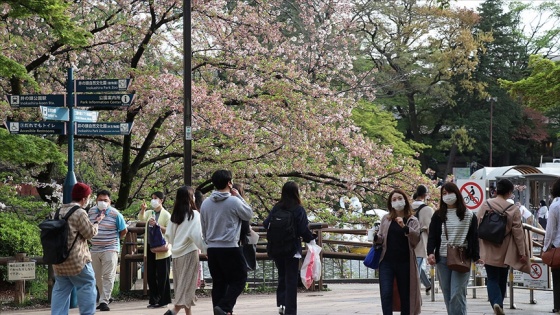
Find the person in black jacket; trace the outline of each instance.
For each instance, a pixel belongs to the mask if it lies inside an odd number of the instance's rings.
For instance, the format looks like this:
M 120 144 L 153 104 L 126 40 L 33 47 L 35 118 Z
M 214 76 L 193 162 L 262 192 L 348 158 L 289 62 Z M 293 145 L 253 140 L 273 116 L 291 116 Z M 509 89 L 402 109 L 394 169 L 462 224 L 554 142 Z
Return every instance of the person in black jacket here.
M 463 273 L 451 270 L 447 266 L 447 244 L 466 248 L 467 257 L 480 264 L 479 245 L 477 229 L 478 223 L 476 215 L 471 211 L 467 209 L 462 196 L 456 184 L 449 182 L 441 186 L 441 191 L 439 208 L 434 214 L 430 223 L 427 247 L 428 258 L 428 262 L 431 266 L 437 264 L 437 273 L 440 285 L 443 293 L 447 311 L 449 315 L 467 315 L 466 293 L 469 277 L 469 272 Z
M 294 253 L 289 256 L 273 258 L 278 271 L 278 286 L 276 291 L 277 305 L 279 308 L 279 314 L 286 315 L 297 315 L 297 288 L 299 276 L 299 260 L 302 256 L 301 237 L 305 243 L 314 242 L 315 236 L 308 228 L 309 223 L 306 212 L 301 203 L 298 185 L 292 181 L 288 181 L 283 186 L 280 200 L 273 208 L 263 224 L 265 228 L 269 227 L 271 216 L 275 211 L 284 210 L 292 211 L 297 229 L 297 238 Z

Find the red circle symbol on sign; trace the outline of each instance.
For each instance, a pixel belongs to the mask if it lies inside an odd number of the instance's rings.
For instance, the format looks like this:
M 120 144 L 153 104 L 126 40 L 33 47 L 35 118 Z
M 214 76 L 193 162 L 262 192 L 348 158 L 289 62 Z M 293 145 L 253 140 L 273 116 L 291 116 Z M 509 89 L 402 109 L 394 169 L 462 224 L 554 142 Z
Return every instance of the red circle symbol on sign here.
M 531 278 L 535 279 L 539 279 L 542 275 L 542 269 L 540 265 L 536 264 L 531 264 L 531 269 L 530 274 Z
M 467 209 L 473 210 L 477 208 L 482 204 L 483 199 L 483 190 L 480 185 L 474 182 L 466 182 L 462 187 L 461 185 L 460 191 L 464 199 Z

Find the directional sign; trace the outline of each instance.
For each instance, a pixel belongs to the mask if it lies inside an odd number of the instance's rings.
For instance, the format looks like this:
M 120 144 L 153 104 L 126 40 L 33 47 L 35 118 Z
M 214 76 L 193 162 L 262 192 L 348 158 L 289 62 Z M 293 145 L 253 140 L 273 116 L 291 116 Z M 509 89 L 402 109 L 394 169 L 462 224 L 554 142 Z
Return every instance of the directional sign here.
M 44 120 L 48 120 L 69 121 L 69 109 L 60 107 L 51 107 L 41 106 L 40 109 L 42 116 Z M 84 110 L 74 109 L 74 121 L 79 122 L 97 122 L 98 116 L 98 112 Z
M 132 123 L 76 123 L 75 134 L 78 135 L 126 135 L 130 134 L 132 127 Z
M 462 195 L 464 201 L 467 208 L 474 211 L 480 207 L 484 201 L 485 195 L 483 187 L 485 187 L 485 180 L 458 180 L 457 183 L 460 191 Z
M 28 107 L 51 106 L 59 106 L 63 107 L 66 106 L 66 99 L 64 94 L 54 94 L 50 95 L 7 95 L 6 98 L 9 103 L 11 107 L 17 108 L 22 107 Z
M 11 134 L 62 134 L 62 135 L 66 134 L 66 122 L 12 122 L 8 121 L 6 126 Z
M 76 96 L 76 100 L 75 104 L 79 107 L 123 107 L 130 106 L 134 100 L 135 94 L 81 94 Z
M 97 79 L 93 80 L 75 80 L 75 92 L 112 92 L 125 91 L 129 89 L 131 83 L 131 79 Z

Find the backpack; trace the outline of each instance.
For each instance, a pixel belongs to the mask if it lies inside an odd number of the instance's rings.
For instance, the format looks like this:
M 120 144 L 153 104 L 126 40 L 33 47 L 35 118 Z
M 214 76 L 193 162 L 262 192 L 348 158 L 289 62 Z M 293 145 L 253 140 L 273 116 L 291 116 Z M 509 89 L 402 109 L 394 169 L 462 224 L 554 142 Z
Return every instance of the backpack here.
M 38 225 L 41 230 L 41 242 L 43 250 L 43 262 L 47 264 L 59 264 L 65 261 L 68 257 L 78 237 L 74 239 L 72 246 L 68 249 L 68 244 L 69 226 L 67 221 L 70 215 L 72 215 L 81 206 L 73 206 L 64 217 L 60 218 L 60 209 L 57 210 L 53 219 L 47 218 Z
M 506 210 L 513 206 L 513 203 L 508 206 L 501 212 L 493 209 L 488 201 L 486 203 L 488 204 L 489 210 L 485 212 L 479 224 L 478 229 L 478 235 L 480 239 L 488 241 L 497 244 L 502 244 L 506 236 L 507 222 L 507 217 Z
M 416 210 L 414 215 L 415 215 L 417 219 L 421 219 L 419 217 L 419 213 L 421 209 L 427 206 L 426 204 L 421 204 Z
M 279 208 L 270 214 L 269 225 L 267 229 L 267 252 L 269 257 L 274 258 L 289 257 L 294 255 L 297 249 L 297 231 L 294 214 L 291 208 L 290 210 Z

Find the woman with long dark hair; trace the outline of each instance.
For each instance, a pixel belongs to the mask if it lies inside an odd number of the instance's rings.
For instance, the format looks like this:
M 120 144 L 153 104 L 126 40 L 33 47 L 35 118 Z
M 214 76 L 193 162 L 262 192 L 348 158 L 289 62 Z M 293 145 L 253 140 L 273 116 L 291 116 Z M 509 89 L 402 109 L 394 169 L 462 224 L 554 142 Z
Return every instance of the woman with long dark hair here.
M 477 219 L 473 212 L 467 209 L 462 196 L 456 184 L 449 182 L 441 186 L 439 209 L 433 214 L 429 230 L 427 249 L 428 257 L 428 262 L 431 266 L 437 264 L 437 274 L 442 290 L 447 311 L 449 315 L 467 315 L 467 306 L 466 293 L 470 272 L 463 273 L 452 270 L 447 267 L 447 246 L 448 244 L 465 248 L 467 257 L 478 263 L 483 263 L 480 260 L 477 229 L 478 223 Z
M 204 253 L 207 251 L 203 240 L 199 212 L 195 208 L 195 203 L 193 199 L 194 193 L 194 188 L 187 186 L 183 186 L 178 189 L 170 222 L 165 235 L 168 241 L 171 245 L 175 299 L 174 308 L 167 311 L 164 315 L 174 315 L 184 308 L 187 315 L 191 315 L 191 308 L 194 304 L 196 297 L 195 293 L 197 286 L 197 275 L 199 263 L 199 248 Z
M 277 211 L 284 210 L 292 212 L 295 226 L 297 230 L 297 238 L 294 245 L 294 252 L 284 257 L 277 257 L 273 258 L 278 271 L 278 286 L 276 291 L 277 305 L 279 308 L 279 313 L 283 315 L 297 315 L 297 288 L 299 276 L 299 260 L 302 256 L 301 239 L 307 243 L 314 241 L 315 237 L 308 227 L 309 223 L 306 212 L 301 203 L 298 185 L 292 181 L 287 181 L 282 188 L 281 198 L 271 211 L 269 215 L 264 222 L 264 227 L 268 228 L 270 223 L 271 218 Z
M 420 314 L 421 307 L 420 284 L 416 257 L 414 249 L 420 240 L 420 224 L 415 216 L 407 195 L 402 189 L 395 189 L 389 195 L 387 201 L 387 208 L 390 212 L 381 219 L 379 230 L 374 236 L 374 242 L 382 245 L 382 252 L 379 267 L 379 283 L 383 315 L 393 314 L 393 288 L 395 279 L 401 303 L 401 314 Z

